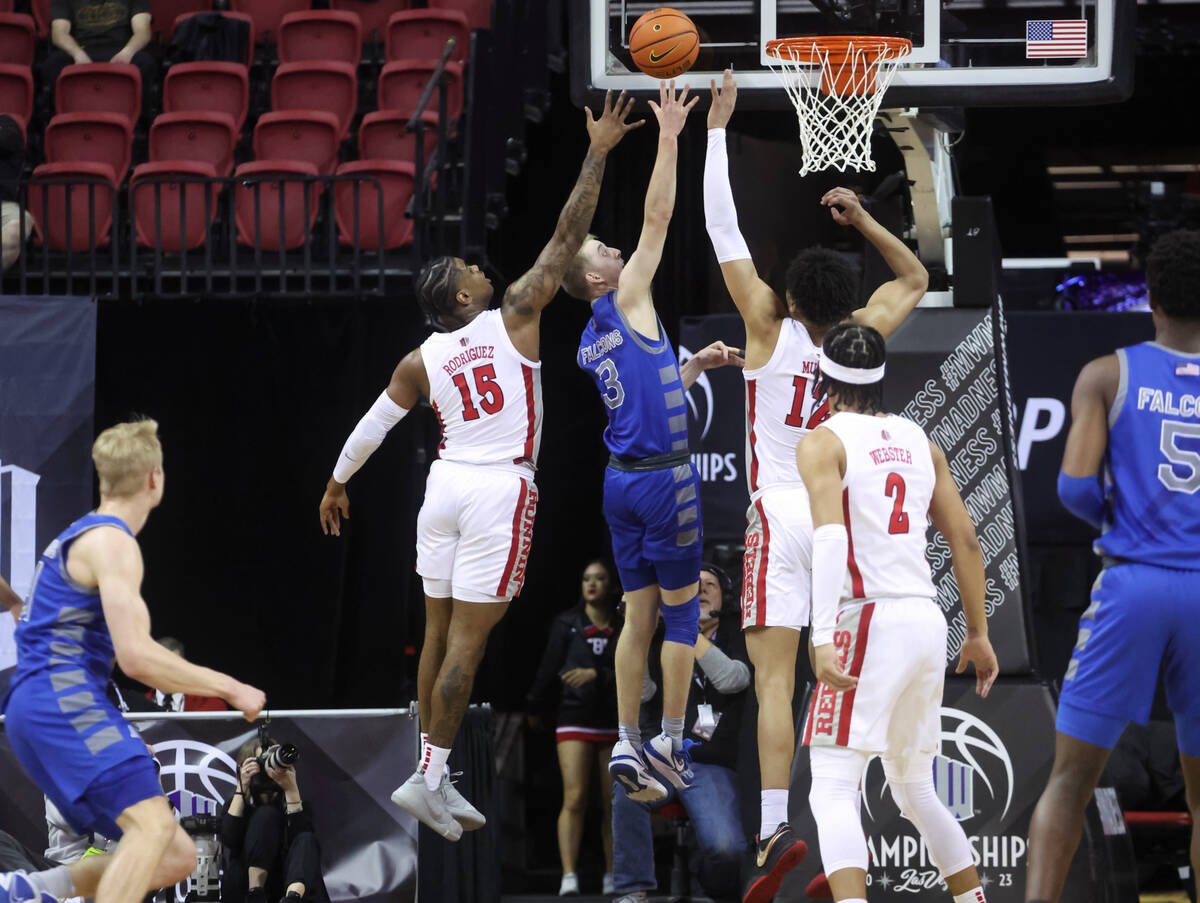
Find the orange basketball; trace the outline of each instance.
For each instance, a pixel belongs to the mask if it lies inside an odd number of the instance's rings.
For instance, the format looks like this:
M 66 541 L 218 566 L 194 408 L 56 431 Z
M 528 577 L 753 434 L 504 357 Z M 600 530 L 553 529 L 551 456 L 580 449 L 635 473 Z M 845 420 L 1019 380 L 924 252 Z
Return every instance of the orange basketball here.
M 695 64 L 699 51 L 699 34 L 695 25 L 687 15 L 674 9 L 665 7 L 649 10 L 635 22 L 629 34 L 629 45 L 634 64 L 643 72 L 660 79 L 670 79 L 685 73 Z

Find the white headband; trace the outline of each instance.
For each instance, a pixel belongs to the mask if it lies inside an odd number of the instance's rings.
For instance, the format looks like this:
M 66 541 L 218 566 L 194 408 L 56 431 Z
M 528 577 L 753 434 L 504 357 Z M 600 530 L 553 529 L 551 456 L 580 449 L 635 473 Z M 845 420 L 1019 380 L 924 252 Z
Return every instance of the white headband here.
M 861 368 L 854 368 L 839 364 L 829 359 L 823 351 L 819 351 L 819 369 L 826 376 L 848 384 L 862 385 L 875 383 L 883 379 L 885 371 L 885 364 L 871 369 Z

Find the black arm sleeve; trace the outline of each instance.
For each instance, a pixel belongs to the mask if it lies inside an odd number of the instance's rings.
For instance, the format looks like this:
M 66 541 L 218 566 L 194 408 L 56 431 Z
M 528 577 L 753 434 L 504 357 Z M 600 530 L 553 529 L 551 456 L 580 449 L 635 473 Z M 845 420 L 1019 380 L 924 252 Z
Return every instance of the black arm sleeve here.
M 535 678 L 526 697 L 527 706 L 531 711 L 543 710 L 553 705 L 559 694 L 560 672 L 564 662 L 570 637 L 570 628 L 566 621 L 560 617 L 553 622 L 545 650 Z

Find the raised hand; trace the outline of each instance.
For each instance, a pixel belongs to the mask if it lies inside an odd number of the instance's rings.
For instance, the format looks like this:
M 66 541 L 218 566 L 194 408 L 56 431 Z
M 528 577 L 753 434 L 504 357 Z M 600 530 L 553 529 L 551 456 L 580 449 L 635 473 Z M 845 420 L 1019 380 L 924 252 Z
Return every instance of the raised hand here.
M 833 220 L 842 225 L 855 225 L 870 215 L 862 208 L 861 198 L 852 190 L 841 186 L 830 190 L 822 198 L 820 202 L 823 206 L 829 207 Z
M 235 689 L 229 696 L 225 697 L 227 702 L 235 709 L 241 712 L 247 721 L 252 722 L 256 720 L 266 704 L 266 698 L 264 692 L 248 684 L 238 683 Z
M 736 104 L 737 92 L 737 84 L 731 69 L 725 69 L 723 74 L 721 87 L 719 90 L 714 79 L 710 81 L 712 96 L 712 102 L 708 112 L 707 125 L 708 129 L 725 128 L 732 115 Z
M 661 136 L 677 136 L 682 130 L 688 114 L 698 101 L 699 96 L 694 97 L 690 102 L 686 102 L 690 88 L 686 84 L 676 98 L 674 79 L 668 83 L 660 82 L 660 101 L 657 105 L 653 100 L 649 103 L 659 123 Z
M 626 92 L 621 92 L 615 105 L 612 104 L 611 91 L 607 91 L 605 98 L 603 111 L 598 119 L 593 117 L 591 107 L 585 107 L 586 124 L 593 148 L 603 153 L 610 151 L 630 131 L 644 125 L 644 120 L 626 122 L 634 103 L 634 98 L 626 99 Z
M 959 661 L 955 670 L 956 674 L 964 673 L 969 662 L 974 664 L 977 680 L 976 691 L 982 698 L 987 696 L 998 674 L 998 661 L 989 640 L 986 636 L 967 637 L 962 646 Z
M 699 366 L 705 370 L 727 365 L 732 365 L 743 368 L 745 364 L 741 349 L 729 346 L 718 340 L 696 353 L 693 357 L 699 359 Z

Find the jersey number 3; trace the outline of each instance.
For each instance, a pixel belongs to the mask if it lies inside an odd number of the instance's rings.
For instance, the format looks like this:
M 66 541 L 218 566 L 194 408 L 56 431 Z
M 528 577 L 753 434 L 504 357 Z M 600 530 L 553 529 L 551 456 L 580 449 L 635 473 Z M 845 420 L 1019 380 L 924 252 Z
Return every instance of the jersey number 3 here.
M 488 364 L 474 368 L 472 375 L 479 398 L 479 406 L 486 414 L 494 414 L 500 411 L 504 404 L 504 396 L 496 377 L 494 365 Z M 472 395 L 465 376 L 461 372 L 455 374 L 452 379 L 460 394 L 463 405 L 463 421 L 471 421 L 479 419 L 480 415 L 472 400 Z
M 620 380 L 617 368 L 611 359 L 605 359 L 596 370 L 597 378 L 603 380 L 602 397 L 607 407 L 614 410 L 624 402 L 625 392 Z
M 903 477 L 899 474 L 894 472 L 888 474 L 885 486 L 885 496 L 890 497 L 895 496 L 892 514 L 889 519 L 888 528 L 889 534 L 907 534 L 909 530 L 909 516 L 903 509 L 906 487 Z

